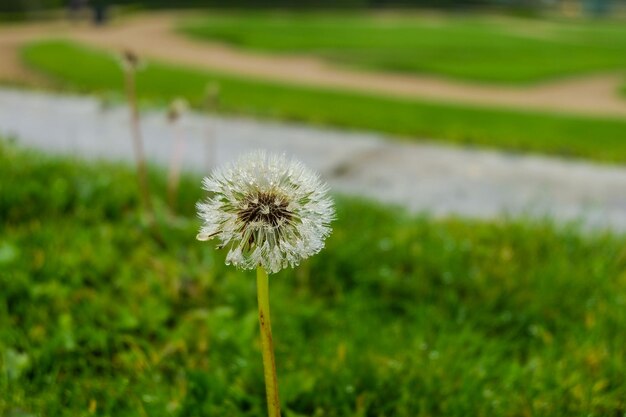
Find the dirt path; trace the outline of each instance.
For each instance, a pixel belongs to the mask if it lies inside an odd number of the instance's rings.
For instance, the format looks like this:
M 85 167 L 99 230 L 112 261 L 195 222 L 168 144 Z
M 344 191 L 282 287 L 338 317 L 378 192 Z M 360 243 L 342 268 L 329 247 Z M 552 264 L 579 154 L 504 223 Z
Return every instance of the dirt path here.
M 511 87 L 476 85 L 428 76 L 417 76 L 370 72 L 341 68 L 311 56 L 278 56 L 239 50 L 222 44 L 192 40 L 173 32 L 173 25 L 182 14 L 158 14 L 154 13 L 126 19 L 104 28 L 76 27 L 60 24 L 18 27 L 0 30 L 0 79 L 31 78 L 32 74 L 25 76 L 17 58 L 18 47 L 24 42 L 38 38 L 63 37 L 110 50 L 129 48 L 145 56 L 197 67 L 211 69 L 268 80 L 305 85 L 360 91 L 399 97 L 416 98 L 477 105 L 496 106 L 607 116 L 626 116 L 626 101 L 618 95 L 618 89 L 624 79 L 622 74 L 607 74 L 584 76 L 540 84 L 530 87 Z
M 0 27 L 0 82 L 11 82 L 37 85 L 43 80 L 35 73 L 26 68 L 21 61 L 19 53 L 20 46 L 32 40 L 44 37 L 49 33 L 61 29 L 58 25 L 54 25 L 46 24 L 45 28 L 37 25 L 27 25 Z

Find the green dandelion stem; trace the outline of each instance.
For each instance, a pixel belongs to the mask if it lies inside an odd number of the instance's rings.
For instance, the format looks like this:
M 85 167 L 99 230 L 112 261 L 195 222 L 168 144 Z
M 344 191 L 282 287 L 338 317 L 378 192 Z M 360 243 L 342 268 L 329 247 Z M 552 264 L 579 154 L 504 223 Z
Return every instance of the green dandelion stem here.
M 270 316 L 268 274 L 262 266 L 257 266 L 257 289 L 261 338 L 265 382 L 268 413 L 269 417 L 280 417 L 280 408 L 276 370 Z

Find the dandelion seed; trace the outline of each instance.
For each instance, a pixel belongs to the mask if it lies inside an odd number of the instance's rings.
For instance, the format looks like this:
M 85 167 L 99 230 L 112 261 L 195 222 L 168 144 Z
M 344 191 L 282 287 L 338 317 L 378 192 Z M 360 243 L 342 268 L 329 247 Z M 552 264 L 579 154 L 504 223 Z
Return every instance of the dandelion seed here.
M 211 176 L 204 179 L 203 188 L 213 194 L 205 201 L 197 205 L 199 216 L 204 222 L 196 239 L 204 241 L 214 238 L 220 240 L 220 246 L 230 248 L 225 261 L 241 269 L 253 269 L 260 266 L 270 273 L 275 273 L 288 266 L 297 266 L 302 260 L 319 252 L 324 246 L 324 241 L 331 231 L 329 224 L 334 218 L 334 209 L 332 201 L 328 196 L 328 187 L 320 181 L 320 177 L 296 160 L 288 160 L 285 156 L 271 155 L 258 151 L 243 157 L 233 164 L 224 168 L 215 170 Z

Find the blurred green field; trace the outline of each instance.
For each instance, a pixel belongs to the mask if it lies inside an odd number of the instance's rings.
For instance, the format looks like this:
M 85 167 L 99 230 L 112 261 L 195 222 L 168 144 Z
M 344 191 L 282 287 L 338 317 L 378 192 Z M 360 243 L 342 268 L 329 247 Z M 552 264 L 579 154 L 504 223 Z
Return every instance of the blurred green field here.
M 138 89 L 141 99 L 164 104 L 176 96 L 186 97 L 192 104 L 199 106 L 203 101 L 207 84 L 216 81 L 221 85 L 220 111 L 225 112 L 351 128 L 371 130 L 402 136 L 412 140 L 426 139 L 469 145 L 477 145 L 512 151 L 526 151 L 556 155 L 583 157 L 601 161 L 626 162 L 626 119 L 607 119 L 463 106 L 378 96 L 346 91 L 328 90 L 258 81 L 198 70 L 151 62 L 145 71 L 139 72 Z M 60 88 L 99 93 L 122 92 L 123 76 L 115 58 L 108 54 L 63 41 L 45 41 L 28 45 L 22 52 L 24 60 L 30 67 L 54 78 Z
M 626 332 L 626 238 L 579 233 L 575 227 L 559 228 L 543 223 L 434 220 L 345 198 L 338 198 L 338 218 L 325 250 L 295 270 L 286 270 L 270 278 L 272 316 L 284 415 L 289 416 L 551 416 L 617 416 L 626 413 Z M 224 253 L 194 239 L 200 222 L 194 216 L 194 203 L 202 197 L 199 177 L 185 177 L 181 191 L 181 218 L 162 223 L 165 246 L 156 243 L 139 215 L 133 170 L 123 165 L 79 162 L 27 152 L 3 142 L 0 153 L 0 416 L 261 416 L 266 410 L 257 323 L 254 273 L 224 267 Z M 156 195 L 164 195 L 163 174 L 155 170 L 151 175 Z
M 476 16 L 441 14 L 393 13 L 368 14 L 279 13 L 219 13 L 193 18 L 179 27 L 181 31 L 197 38 L 223 41 L 243 47 L 280 53 L 310 53 L 335 62 L 369 68 L 404 72 L 433 74 L 473 81 L 504 83 L 530 83 L 568 75 L 611 70 L 626 70 L 626 26 L 623 21 L 555 21 L 486 16 Z

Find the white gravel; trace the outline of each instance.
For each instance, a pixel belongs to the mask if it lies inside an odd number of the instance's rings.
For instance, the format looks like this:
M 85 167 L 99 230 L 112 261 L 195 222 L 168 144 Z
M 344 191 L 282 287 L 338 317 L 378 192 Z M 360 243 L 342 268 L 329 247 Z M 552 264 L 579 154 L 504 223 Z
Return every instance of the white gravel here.
M 186 114 L 177 126 L 185 139 L 184 166 L 188 170 L 206 174 L 214 165 L 231 160 L 246 150 L 262 148 L 294 155 L 322 173 L 333 189 L 341 193 L 364 196 L 386 203 L 402 205 L 413 211 L 427 212 L 436 216 L 454 215 L 477 218 L 513 217 L 540 218 L 548 217 L 557 221 L 578 221 L 587 226 L 626 232 L 626 167 L 605 165 L 536 156 L 506 154 L 501 152 L 442 146 L 426 142 L 418 144 L 398 141 L 379 134 L 345 131 L 232 117 L 208 117 L 198 114 Z M 122 107 L 106 108 L 98 99 L 0 88 L 0 135 L 16 137 L 22 145 L 60 154 L 68 154 L 91 159 L 132 160 L 132 144 L 128 128 L 128 111 Z M 142 119 L 146 150 L 151 161 L 164 165 L 169 159 L 176 127 L 167 122 L 163 112 L 146 112 Z

